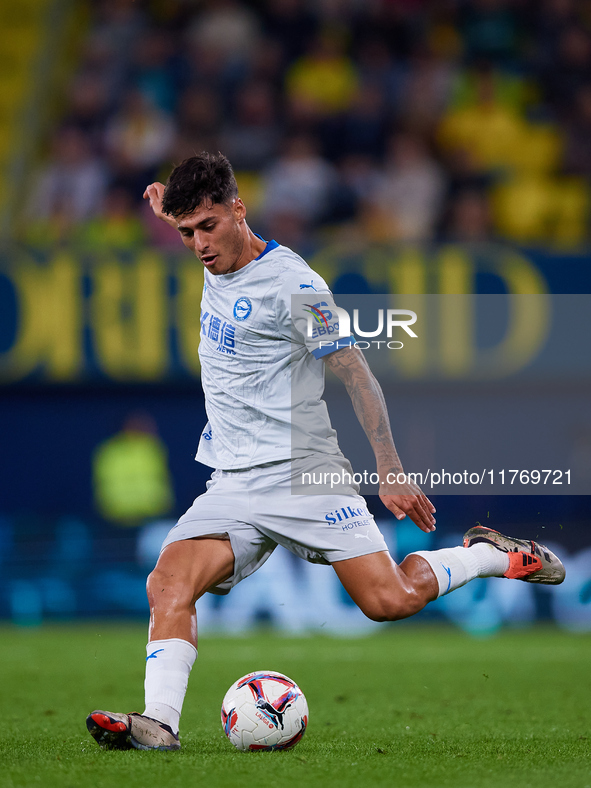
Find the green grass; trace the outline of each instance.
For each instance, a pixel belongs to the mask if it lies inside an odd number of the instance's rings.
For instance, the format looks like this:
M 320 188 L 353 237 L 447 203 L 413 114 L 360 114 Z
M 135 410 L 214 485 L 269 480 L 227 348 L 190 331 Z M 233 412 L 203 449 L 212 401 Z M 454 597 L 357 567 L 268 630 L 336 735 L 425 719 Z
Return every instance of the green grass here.
M 232 787 L 294 783 L 304 786 L 376 786 L 472 788 L 591 787 L 591 636 L 570 636 L 549 628 L 507 633 L 488 640 L 474 640 L 455 630 L 396 625 L 365 639 L 287 638 L 265 634 L 242 638 L 204 638 L 189 687 L 182 723 L 180 752 L 102 752 L 86 732 L 84 719 L 94 707 L 118 711 L 142 710 L 145 627 L 98 625 L 27 630 L 0 629 L 0 737 L 0 786 L 55 786 L 61 788 Z M 253 669 L 277 669 L 297 680 L 309 699 L 310 723 L 304 740 L 291 752 L 239 753 L 224 738 L 218 716 L 222 697 L 233 680 Z

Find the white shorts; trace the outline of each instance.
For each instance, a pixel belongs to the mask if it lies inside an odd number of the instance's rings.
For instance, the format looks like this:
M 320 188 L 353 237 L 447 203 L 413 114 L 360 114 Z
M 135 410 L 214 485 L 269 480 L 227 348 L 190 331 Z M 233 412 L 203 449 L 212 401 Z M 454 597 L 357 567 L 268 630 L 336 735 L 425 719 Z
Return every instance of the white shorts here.
M 209 591 L 220 594 L 227 594 L 232 587 L 258 569 L 268 559 L 278 543 L 309 562 L 327 564 L 386 550 L 387 546 L 363 497 L 356 495 L 294 495 L 291 491 L 291 461 L 286 461 L 239 471 L 214 471 L 205 493 L 198 497 L 165 538 L 161 549 L 176 541 L 207 537 L 230 539 L 235 559 L 233 576 Z

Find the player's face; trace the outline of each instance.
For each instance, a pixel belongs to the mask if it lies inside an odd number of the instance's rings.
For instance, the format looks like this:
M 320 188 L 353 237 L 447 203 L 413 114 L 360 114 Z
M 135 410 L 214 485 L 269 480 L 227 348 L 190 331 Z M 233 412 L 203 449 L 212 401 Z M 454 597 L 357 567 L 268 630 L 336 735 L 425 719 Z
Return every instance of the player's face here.
M 234 272 L 251 261 L 243 258 L 247 252 L 247 228 L 245 222 L 246 209 L 240 198 L 236 198 L 231 204 L 216 204 L 209 206 L 201 205 L 191 213 L 178 218 L 178 228 L 185 246 L 197 256 L 210 273 L 217 275 Z

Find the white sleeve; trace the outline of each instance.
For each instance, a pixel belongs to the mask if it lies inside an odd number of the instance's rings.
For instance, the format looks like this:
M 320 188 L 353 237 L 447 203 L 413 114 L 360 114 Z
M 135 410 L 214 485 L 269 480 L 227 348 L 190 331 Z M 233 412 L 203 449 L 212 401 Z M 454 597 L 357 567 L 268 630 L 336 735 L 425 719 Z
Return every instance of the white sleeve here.
M 276 304 L 278 321 L 284 336 L 296 344 L 305 346 L 312 355 L 318 359 L 343 347 L 349 347 L 356 341 L 348 329 L 343 337 L 341 328 L 348 328 L 349 320 L 347 313 L 336 305 L 332 294 L 326 282 L 318 275 L 311 271 L 312 277 L 308 278 L 297 272 L 289 272 L 278 291 Z

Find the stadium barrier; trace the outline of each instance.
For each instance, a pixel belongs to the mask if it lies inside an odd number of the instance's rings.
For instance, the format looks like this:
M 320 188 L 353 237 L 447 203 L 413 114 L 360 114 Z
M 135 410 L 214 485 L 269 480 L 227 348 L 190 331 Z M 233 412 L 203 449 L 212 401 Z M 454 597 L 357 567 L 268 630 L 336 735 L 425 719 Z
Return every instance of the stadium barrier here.
M 0 581 L 0 618 L 26 628 L 48 622 L 106 618 L 144 619 L 148 613 L 145 589 L 146 576 L 156 561 L 161 543 L 174 521 L 155 521 L 136 531 L 111 539 L 99 534 L 94 539 L 88 526 L 80 520 L 68 519 L 59 522 L 52 540 L 38 546 L 37 556 L 31 554 L 30 541 L 20 550 L 10 548 L 10 524 L 5 517 L 0 527 L 3 548 Z M 365 635 L 385 626 L 366 619 L 345 593 L 331 568 L 307 563 L 279 547 L 261 569 L 234 588 L 228 596 L 205 595 L 197 604 L 200 632 L 237 634 L 265 625 L 285 634 L 302 635 L 313 632 L 335 635 Z M 504 626 L 525 626 L 540 622 L 552 623 L 571 632 L 591 632 L 591 545 L 570 551 L 564 544 L 548 543 L 564 560 L 568 582 L 553 588 L 495 579 L 480 579 L 429 605 L 413 622 L 448 622 L 475 636 L 492 635 Z M 392 555 L 399 561 L 410 551 L 461 544 L 461 533 L 446 529 L 427 535 L 408 522 L 379 521 Z

